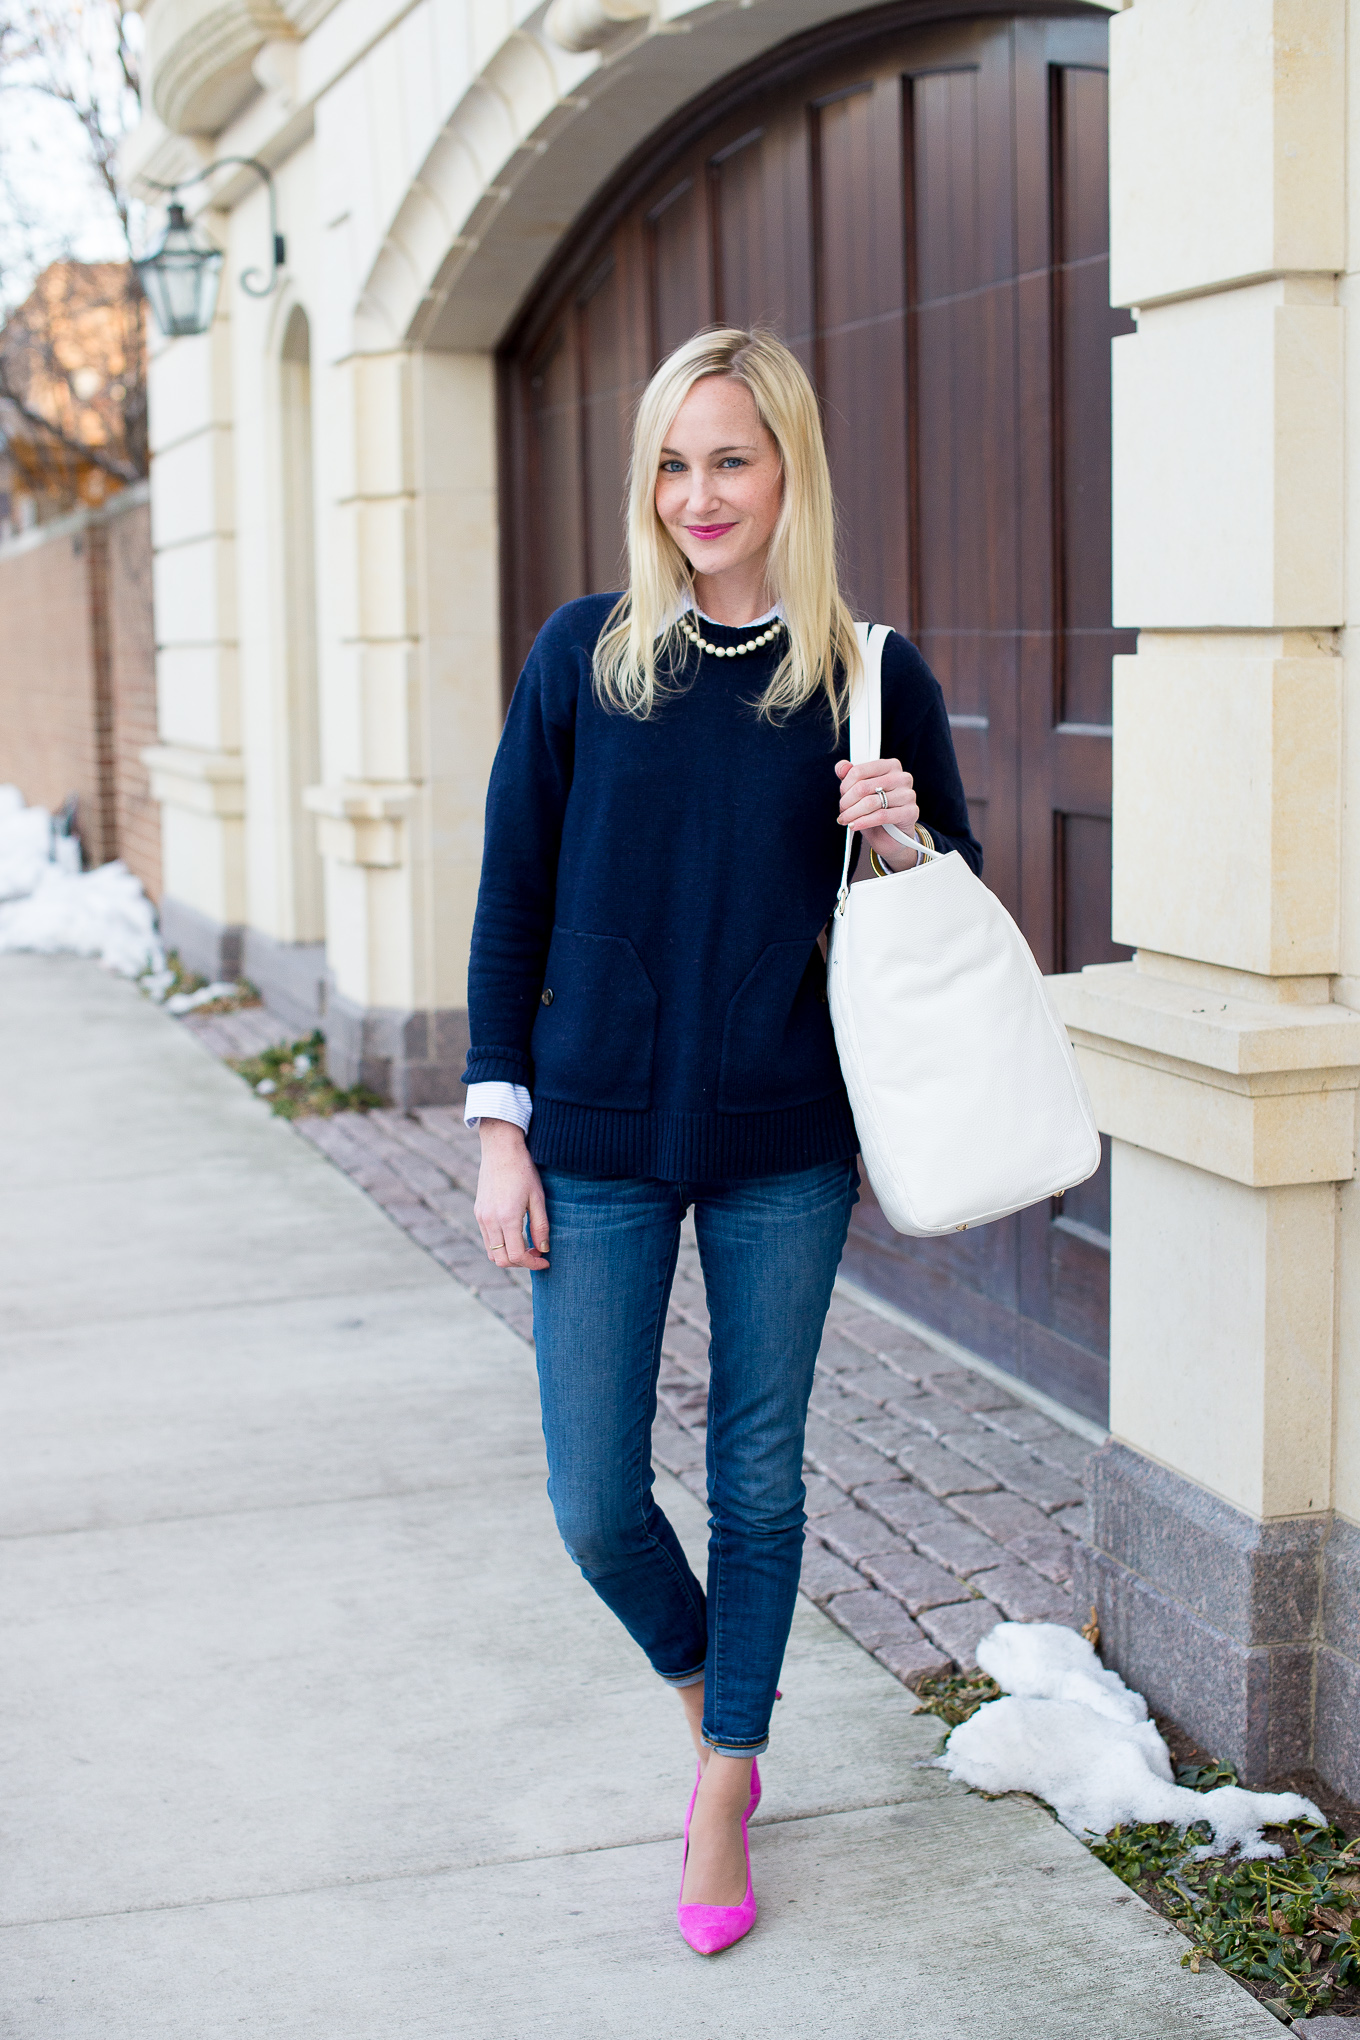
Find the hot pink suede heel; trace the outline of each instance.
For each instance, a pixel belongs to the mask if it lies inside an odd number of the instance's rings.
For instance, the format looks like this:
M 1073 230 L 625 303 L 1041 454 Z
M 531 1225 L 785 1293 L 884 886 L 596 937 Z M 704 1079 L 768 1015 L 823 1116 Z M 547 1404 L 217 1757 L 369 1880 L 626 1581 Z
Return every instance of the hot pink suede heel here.
M 755 1924 L 758 1908 L 754 1895 L 751 1875 L 748 1824 L 760 1801 L 761 1789 L 757 1762 L 753 1761 L 751 1797 L 741 1823 L 747 1875 L 746 1892 L 743 1902 L 734 1908 L 677 1902 L 677 1920 L 682 1936 L 695 1951 L 706 1955 L 720 1952 L 745 1936 Z M 684 1825 L 684 1848 L 680 1891 L 682 1896 L 691 1820 L 702 1773 L 700 1769 L 687 1810 Z

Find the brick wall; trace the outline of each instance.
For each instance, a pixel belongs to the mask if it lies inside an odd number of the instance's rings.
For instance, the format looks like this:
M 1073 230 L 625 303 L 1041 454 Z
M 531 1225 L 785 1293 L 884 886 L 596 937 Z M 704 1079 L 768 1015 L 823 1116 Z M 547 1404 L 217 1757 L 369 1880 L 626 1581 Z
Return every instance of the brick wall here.
M 158 900 L 161 889 L 160 811 L 139 754 L 158 739 L 152 580 L 152 547 L 149 503 L 143 500 L 128 506 L 124 515 L 108 515 L 104 528 L 107 544 L 107 608 L 115 836 L 117 853 L 141 880 L 150 897 Z
M 157 738 L 149 508 L 145 486 L 126 491 L 101 510 L 82 512 L 0 544 L 0 780 L 17 784 L 27 802 L 55 808 L 75 793 L 79 833 L 88 865 L 121 855 L 155 898 L 160 888 L 159 816 L 138 753 Z

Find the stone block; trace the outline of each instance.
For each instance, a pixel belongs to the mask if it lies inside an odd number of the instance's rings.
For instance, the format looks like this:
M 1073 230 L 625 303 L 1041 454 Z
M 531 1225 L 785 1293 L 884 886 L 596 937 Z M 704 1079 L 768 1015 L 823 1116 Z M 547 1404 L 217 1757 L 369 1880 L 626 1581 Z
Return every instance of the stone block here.
M 1004 1490 L 974 1495 L 962 1495 L 951 1498 L 949 1507 L 959 1516 L 1002 1545 L 1024 1534 L 1051 1534 L 1053 1519 L 1029 1502 Z
M 873 1655 L 905 1685 L 917 1693 L 926 1679 L 949 1673 L 953 1668 L 952 1661 L 922 1637 L 916 1639 L 904 1637 L 884 1642 L 875 1648 Z
M 864 1558 L 897 1550 L 901 1541 L 877 1516 L 852 1504 L 846 1504 L 832 1513 L 819 1517 L 811 1528 L 813 1534 L 849 1563 L 857 1564 Z
M 842 1391 L 838 1376 L 824 1375 L 818 1368 L 809 1399 L 809 1409 L 817 1415 L 833 1422 L 849 1424 L 855 1417 L 866 1413 L 865 1404 Z
M 1041 1531 L 1027 1531 L 1006 1540 L 1006 1549 L 1046 1579 L 1058 1585 L 1070 1585 L 1073 1566 L 1073 1540 L 1061 1532 L 1048 1529 Z
M 1028 1449 L 992 1434 L 977 1431 L 951 1434 L 943 1441 L 953 1454 L 960 1455 L 999 1484 L 1046 1511 L 1082 1500 L 1082 1487 L 1063 1471 L 1038 1462 Z
M 1280 630 L 1335 627 L 1343 621 L 1343 311 L 1334 302 L 1334 279 L 1275 278 L 1191 300 L 1143 308 L 1136 331 L 1116 338 L 1112 348 L 1114 621 L 1151 631 Z M 1224 727 L 1216 737 L 1216 771 L 1196 788 L 1215 807 L 1214 787 L 1229 774 L 1238 734 Z M 1197 704 L 1183 700 L 1177 719 L 1189 760 L 1199 753 Z M 1116 821 L 1116 937 L 1122 939 L 1119 903 L 1119 825 Z M 1202 953 L 1145 938 L 1151 946 L 1186 956 Z M 1216 855 L 1229 857 L 1237 848 L 1219 840 Z M 1161 869 L 1161 854 L 1154 844 L 1149 862 Z M 1184 835 L 1179 822 L 1169 830 L 1177 844 Z M 1116 766 L 1115 815 L 1121 801 Z
M 809 1538 L 805 1545 L 799 1581 L 800 1591 L 822 1607 L 835 1596 L 864 1590 L 866 1583 L 862 1576 L 827 1549 Z
M 805 1457 L 812 1468 L 847 1490 L 865 1482 L 883 1478 L 886 1470 L 884 1458 L 869 1445 L 857 1442 L 833 1424 L 814 1414 L 808 1420 L 805 1441 Z
M 804 1473 L 805 1511 L 810 1520 L 829 1514 L 844 1505 L 845 1497 L 843 1491 L 820 1475 Z
M 996 1479 L 941 1443 L 924 1440 L 905 1446 L 894 1456 L 901 1467 L 932 1494 L 941 1497 L 959 1493 L 984 1491 L 998 1485 Z
M 1126 305 L 1212 289 L 1274 271 L 1339 271 L 1345 267 L 1345 0 L 1225 0 L 1202 6 L 1181 0 L 1140 0 L 1110 24 L 1112 303 Z
M 837 1326 L 866 1351 L 883 1360 L 906 1378 L 918 1382 L 938 1359 L 938 1353 L 910 1332 L 867 1310 L 852 1308 L 842 1317 L 839 1304 L 833 1306 Z
M 1360 1663 L 1338 1650 L 1325 1646 L 1317 1650 L 1314 1733 L 1314 1765 L 1321 1775 L 1352 1802 L 1360 1801 Z M 1351 1649 L 1355 1647 L 1355 1632 L 1351 1632 Z
M 1312 1760 L 1312 1701 L 1314 1654 L 1310 1641 L 1252 1646 L 1100 1551 L 1079 1543 L 1074 1548 L 1073 1603 L 1079 1609 L 1096 1606 L 1103 1660 L 1146 1698 L 1152 1711 L 1170 1717 L 1208 1751 L 1233 1763 L 1247 1788 L 1262 1789 L 1273 1776 L 1309 1766 Z
M 1319 1557 L 1328 1533 L 1326 1519 L 1314 1516 L 1260 1522 L 1178 1474 L 1111 1439 L 1093 1459 L 1089 1484 L 1091 1544 L 1202 1620 L 1244 1644 L 1296 1643 L 1313 1635 L 1319 1614 Z
M 663 1335 L 662 1350 L 682 1359 L 699 1362 L 707 1367 L 709 1360 L 709 1336 L 681 1320 L 668 1319 Z
M 929 1389 L 951 1401 L 959 1408 L 970 1412 L 1014 1408 L 1015 1400 L 1003 1388 L 983 1376 L 958 1368 L 934 1371 L 927 1376 L 925 1384 Z
M 937 1438 L 962 1428 L 969 1420 L 952 1401 L 923 1389 L 918 1394 L 889 1398 L 886 1404 L 886 1412 L 928 1436 Z
M 872 1362 L 863 1366 L 849 1369 L 838 1375 L 839 1386 L 881 1407 L 890 1398 L 904 1399 L 911 1398 L 916 1392 L 911 1384 L 893 1369 L 881 1362 Z
M 1089 1467 L 1098 1447 L 1074 1434 L 1054 1428 L 1048 1436 L 1040 1435 L 1023 1441 L 1036 1458 L 1048 1465 L 1061 1469 L 1084 1486 Z
M 1010 1560 L 993 1569 L 979 1571 L 971 1576 L 970 1584 L 1002 1609 L 1008 1619 L 1023 1622 L 1036 1621 L 1070 1623 L 1072 1615 L 1072 1596 L 1018 1561 Z
M 661 1391 L 668 1406 L 682 1424 L 704 1427 L 706 1423 L 708 1393 L 705 1387 L 690 1381 L 683 1381 L 681 1385 Z
M 1090 1516 L 1088 1507 L 1083 1503 L 1054 1511 L 1050 1519 L 1054 1525 L 1061 1529 L 1068 1535 L 1080 1540 L 1088 1537 Z
M 818 1354 L 817 1365 L 819 1369 L 831 1374 L 858 1369 L 864 1367 L 866 1355 L 862 1348 L 840 1336 L 828 1321 Z
M 856 1502 L 877 1514 L 896 1531 L 912 1534 L 918 1526 L 953 1521 L 946 1506 L 900 1475 L 894 1479 L 864 1484 L 853 1490 Z
M 969 1590 L 958 1578 L 909 1549 L 897 1550 L 866 1558 L 861 1569 L 875 1585 L 894 1595 L 915 1616 L 921 1609 L 970 1598 Z
M 870 1589 L 836 1595 L 826 1604 L 826 1612 L 869 1651 L 875 1652 L 890 1645 L 921 1642 L 921 1631 L 898 1601 L 881 1591 Z
M 1003 1562 L 1004 1548 L 982 1533 L 956 1521 L 916 1526 L 910 1532 L 911 1541 L 924 1555 L 962 1577 Z
M 986 1599 L 939 1607 L 922 1613 L 920 1624 L 932 1642 L 951 1657 L 963 1671 L 976 1669 L 976 1646 L 1003 1617 L 999 1609 Z
M 1020 1404 L 1011 1409 L 978 1413 L 978 1422 L 1017 1443 L 1033 1444 L 1041 1440 L 1050 1440 L 1069 1436 L 1037 1410 Z
M 866 1413 L 856 1418 L 848 1409 L 841 1421 L 845 1422 L 853 1438 L 871 1445 L 887 1457 L 893 1457 L 899 1449 L 913 1444 L 920 1435 L 894 1415 L 862 1405 Z
M 652 1426 L 652 1452 L 654 1460 L 669 1472 L 677 1476 L 686 1470 L 703 1467 L 705 1463 L 705 1446 L 690 1431 L 681 1427 L 665 1411 L 658 1411 Z

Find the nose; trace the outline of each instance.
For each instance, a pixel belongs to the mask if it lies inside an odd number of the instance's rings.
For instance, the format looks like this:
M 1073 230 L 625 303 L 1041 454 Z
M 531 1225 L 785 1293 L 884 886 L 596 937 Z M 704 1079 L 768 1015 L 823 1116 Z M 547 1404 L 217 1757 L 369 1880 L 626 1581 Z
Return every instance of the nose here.
M 697 523 L 702 521 L 720 506 L 721 501 L 712 473 L 695 466 L 691 471 L 690 482 L 686 508 L 688 521 Z

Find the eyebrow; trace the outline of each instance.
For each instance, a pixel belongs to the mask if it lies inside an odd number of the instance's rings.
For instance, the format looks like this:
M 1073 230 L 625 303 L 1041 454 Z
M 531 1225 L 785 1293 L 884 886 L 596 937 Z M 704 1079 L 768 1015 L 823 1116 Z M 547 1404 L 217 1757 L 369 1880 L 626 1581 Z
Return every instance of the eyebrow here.
M 758 450 L 755 446 L 749 443 L 740 443 L 732 445 L 718 447 L 710 450 L 710 458 L 735 452 L 754 452 Z M 662 446 L 661 455 L 681 458 L 685 457 L 679 450 L 668 446 Z

